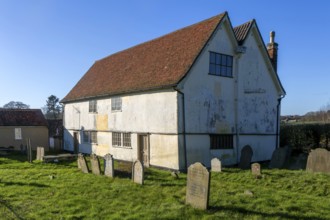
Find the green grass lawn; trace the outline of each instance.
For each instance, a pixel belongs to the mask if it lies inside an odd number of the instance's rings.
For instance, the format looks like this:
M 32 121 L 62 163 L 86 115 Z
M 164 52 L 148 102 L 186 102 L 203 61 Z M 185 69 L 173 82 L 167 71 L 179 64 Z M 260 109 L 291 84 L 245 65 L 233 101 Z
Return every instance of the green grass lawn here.
M 212 173 L 211 178 L 209 206 L 208 211 L 196 210 L 185 204 L 186 180 L 186 174 L 180 174 L 179 179 L 175 179 L 168 171 L 147 168 L 145 178 L 145 185 L 134 184 L 130 178 L 130 173 L 124 172 L 126 166 L 116 163 L 117 176 L 113 179 L 103 176 L 98 176 L 91 174 L 84 174 L 77 168 L 77 161 L 56 164 L 36 162 L 30 163 L 24 161 L 22 156 L 17 155 L 0 157 L 0 219 L 317 219 L 330 219 L 330 175 L 308 173 L 304 171 L 276 170 L 262 169 L 263 177 L 259 179 L 254 178 L 248 170 L 243 171 L 235 168 L 225 168 L 222 173 Z M 247 189 L 254 194 L 246 194 Z

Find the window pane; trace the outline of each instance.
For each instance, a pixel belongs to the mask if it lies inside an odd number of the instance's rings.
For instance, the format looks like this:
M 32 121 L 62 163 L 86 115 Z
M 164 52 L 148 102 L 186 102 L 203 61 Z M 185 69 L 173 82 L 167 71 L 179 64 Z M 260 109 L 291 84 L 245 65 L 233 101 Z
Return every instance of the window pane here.
M 211 52 L 210 53 L 210 63 L 215 63 L 215 53 Z
M 89 102 L 89 112 L 93 113 L 97 112 L 97 101 L 96 100 L 92 100 L 90 101 Z
M 114 111 L 121 111 L 122 107 L 122 102 L 121 97 L 114 97 L 116 98 L 112 98 L 111 101 L 111 110 Z
M 217 65 L 216 68 L 216 75 L 220 76 L 221 74 L 221 69 L 219 65 Z
M 93 143 L 97 143 L 97 132 L 92 132 L 90 133 L 91 135 L 90 139 L 91 137 L 91 141 L 89 142 Z
M 221 57 L 220 54 L 216 54 L 216 64 L 218 64 L 219 65 L 221 61 Z
M 226 66 L 227 61 L 226 60 L 226 55 L 221 55 L 221 64 L 222 66 Z
M 115 146 L 121 146 L 121 133 L 115 132 L 113 132 L 112 135 L 112 145 Z
M 215 74 L 215 65 L 214 64 L 210 64 L 209 71 L 210 74 Z
M 131 147 L 131 134 L 129 133 L 123 133 L 123 146 L 126 147 Z
M 223 66 L 221 68 L 221 76 L 227 76 L 227 73 L 226 68 L 227 67 Z

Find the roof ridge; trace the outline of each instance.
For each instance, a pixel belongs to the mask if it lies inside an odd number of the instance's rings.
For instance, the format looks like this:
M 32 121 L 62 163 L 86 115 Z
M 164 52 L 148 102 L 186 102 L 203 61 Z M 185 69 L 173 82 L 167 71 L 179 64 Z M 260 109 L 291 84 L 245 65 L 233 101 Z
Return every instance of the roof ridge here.
M 233 28 L 236 38 L 239 44 L 242 45 L 246 38 L 249 31 L 254 23 L 256 22 L 255 19 L 253 19 L 251 20 L 246 22 Z
M 184 27 L 170 32 L 157 37 L 143 42 L 138 44 L 116 52 L 100 59 L 95 60 L 95 62 L 101 61 L 115 55 L 140 46 L 144 45 L 148 43 L 153 42 L 168 36 L 184 30 L 198 25 L 204 22 L 218 18 L 219 18 L 219 22 L 227 13 L 228 12 L 223 12 L 223 13 L 216 15 L 198 22 Z

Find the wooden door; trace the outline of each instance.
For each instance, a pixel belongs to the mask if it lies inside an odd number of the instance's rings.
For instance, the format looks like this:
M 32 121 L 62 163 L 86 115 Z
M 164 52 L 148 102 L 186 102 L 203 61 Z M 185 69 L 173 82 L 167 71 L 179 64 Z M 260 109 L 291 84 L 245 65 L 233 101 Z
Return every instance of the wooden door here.
M 145 167 L 149 167 L 149 148 L 148 135 L 139 135 L 139 145 L 138 149 L 139 149 L 138 159 L 142 162 Z
M 74 135 L 73 140 L 74 138 L 74 153 L 77 154 L 79 153 L 79 143 L 78 136 L 78 132 L 74 132 L 73 135 Z

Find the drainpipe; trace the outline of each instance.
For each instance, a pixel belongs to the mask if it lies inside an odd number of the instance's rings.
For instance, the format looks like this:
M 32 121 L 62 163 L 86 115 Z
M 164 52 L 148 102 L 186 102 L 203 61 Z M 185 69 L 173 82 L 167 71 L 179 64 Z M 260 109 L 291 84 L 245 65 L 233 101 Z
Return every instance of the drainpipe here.
M 280 126 L 279 127 L 280 123 L 280 111 L 281 101 L 284 97 L 284 95 L 282 95 L 278 98 L 277 111 L 277 120 L 276 135 L 276 144 L 275 148 L 279 148 L 279 144 Z
M 183 145 L 184 166 L 185 166 L 184 169 L 186 171 L 188 166 L 187 163 L 187 158 L 186 141 L 186 134 L 185 117 L 185 104 L 184 93 L 175 87 L 173 89 L 176 91 L 181 95 L 182 99 L 182 109 L 183 125 Z

